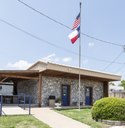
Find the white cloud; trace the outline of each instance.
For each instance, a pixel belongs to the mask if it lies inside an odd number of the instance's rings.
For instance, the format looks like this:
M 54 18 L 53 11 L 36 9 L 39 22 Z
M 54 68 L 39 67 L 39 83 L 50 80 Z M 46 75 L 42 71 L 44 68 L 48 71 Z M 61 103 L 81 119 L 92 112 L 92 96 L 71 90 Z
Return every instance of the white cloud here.
M 69 62 L 73 59 L 70 57 L 64 57 L 66 58 L 62 58 L 62 62 Z
M 56 58 L 52 60 L 55 62 L 59 62 L 60 60 L 60 58 Z
M 21 70 L 26 69 L 32 65 L 32 63 L 30 63 L 24 60 L 20 60 L 14 63 L 9 62 L 7 65 L 7 67 L 15 69 L 20 69 Z
M 89 47 L 93 47 L 94 45 L 94 43 L 93 42 L 89 42 L 88 45 Z
M 54 62 L 66 63 L 64 64 L 71 62 L 72 60 L 72 58 L 70 57 L 59 57 L 54 53 L 53 53 L 49 55 L 45 57 L 44 56 L 41 60 L 43 61 Z
M 50 62 L 59 62 L 60 60 L 60 58 L 55 56 L 57 55 L 54 53 L 49 55 L 45 57 L 44 56 L 41 60 L 43 61 Z
M 57 55 L 54 53 L 51 54 L 43 58 L 42 59 L 42 60 L 47 61 L 51 61 L 53 58 L 54 57 Z

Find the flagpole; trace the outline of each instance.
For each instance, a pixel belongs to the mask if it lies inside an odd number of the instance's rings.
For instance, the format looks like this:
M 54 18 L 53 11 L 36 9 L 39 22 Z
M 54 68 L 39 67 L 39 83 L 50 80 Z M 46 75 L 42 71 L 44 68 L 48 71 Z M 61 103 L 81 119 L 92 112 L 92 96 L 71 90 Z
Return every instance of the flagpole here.
M 81 5 L 82 3 L 80 1 L 80 31 L 79 35 L 80 33 L 79 42 L 79 91 L 78 89 L 79 93 L 79 111 L 80 109 L 80 95 L 81 81 L 81 75 L 80 71 L 81 65 Z

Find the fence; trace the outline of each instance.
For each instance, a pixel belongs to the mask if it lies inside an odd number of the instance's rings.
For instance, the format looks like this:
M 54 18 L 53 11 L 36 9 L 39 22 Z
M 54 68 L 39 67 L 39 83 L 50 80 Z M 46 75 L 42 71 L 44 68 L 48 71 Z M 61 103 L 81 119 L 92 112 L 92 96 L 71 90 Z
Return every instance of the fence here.
M 121 98 L 125 98 L 125 91 L 110 91 L 109 94 L 110 97 L 116 97 Z
M 14 104 L 15 103 L 20 107 L 22 107 L 25 111 L 26 105 L 27 104 L 28 104 L 28 108 L 29 112 L 28 112 L 30 116 L 31 112 L 31 96 L 23 94 L 20 95 L 0 95 L 0 117 L 2 114 L 2 109 L 3 105 L 7 105 L 4 103 L 8 103 L 9 104 L 10 103 L 10 99 L 8 97 L 13 97 L 13 100 L 16 96 L 17 101 L 15 102 L 14 100 Z M 8 98 L 5 99 L 6 96 Z

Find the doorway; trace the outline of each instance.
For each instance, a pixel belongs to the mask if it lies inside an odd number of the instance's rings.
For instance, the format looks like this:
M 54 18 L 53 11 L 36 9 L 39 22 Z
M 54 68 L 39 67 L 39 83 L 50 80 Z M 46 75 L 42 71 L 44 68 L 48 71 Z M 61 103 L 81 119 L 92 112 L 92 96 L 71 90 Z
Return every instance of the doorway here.
M 69 106 L 70 104 L 70 86 L 68 85 L 62 85 L 61 91 L 62 93 L 62 99 L 61 97 L 62 101 L 62 106 Z
M 86 87 L 85 90 L 85 105 L 91 106 L 92 104 L 92 87 Z

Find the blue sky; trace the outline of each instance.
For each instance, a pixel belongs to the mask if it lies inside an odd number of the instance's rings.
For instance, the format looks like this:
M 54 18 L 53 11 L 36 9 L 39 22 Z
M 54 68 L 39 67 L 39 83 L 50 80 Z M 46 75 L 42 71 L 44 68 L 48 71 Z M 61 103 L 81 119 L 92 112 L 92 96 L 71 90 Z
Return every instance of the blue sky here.
M 0 19 L 4 20 L 40 38 L 49 42 L 59 47 L 52 46 L 46 43 L 38 40 L 20 31 L 15 29 L 8 25 L 0 21 L 0 44 L 1 48 L 0 53 L 0 58 L 1 62 L 0 65 L 0 69 L 25 69 L 32 64 L 39 60 L 46 60 L 67 65 L 78 66 L 78 55 L 72 54 L 74 52 L 78 53 L 78 47 L 79 43 L 78 41 L 73 45 L 68 38 L 68 36 L 72 31 L 56 23 L 32 10 L 28 8 L 17 0 L 0 0 Z M 94 37 L 111 42 L 124 45 L 125 43 L 125 13 L 125 0 L 86 0 L 82 1 L 82 21 L 81 30 L 82 32 Z M 113 45 L 92 39 L 82 35 L 81 37 L 82 43 L 82 68 L 108 72 L 122 75 L 125 80 L 125 54 L 122 46 Z M 21 0 L 24 2 L 48 16 L 70 27 L 72 27 L 75 18 L 79 12 L 79 0 L 62 0 L 64 1 L 54 0 L 51 1 L 47 0 Z M 104 70 L 121 52 L 123 53 L 109 66 Z

